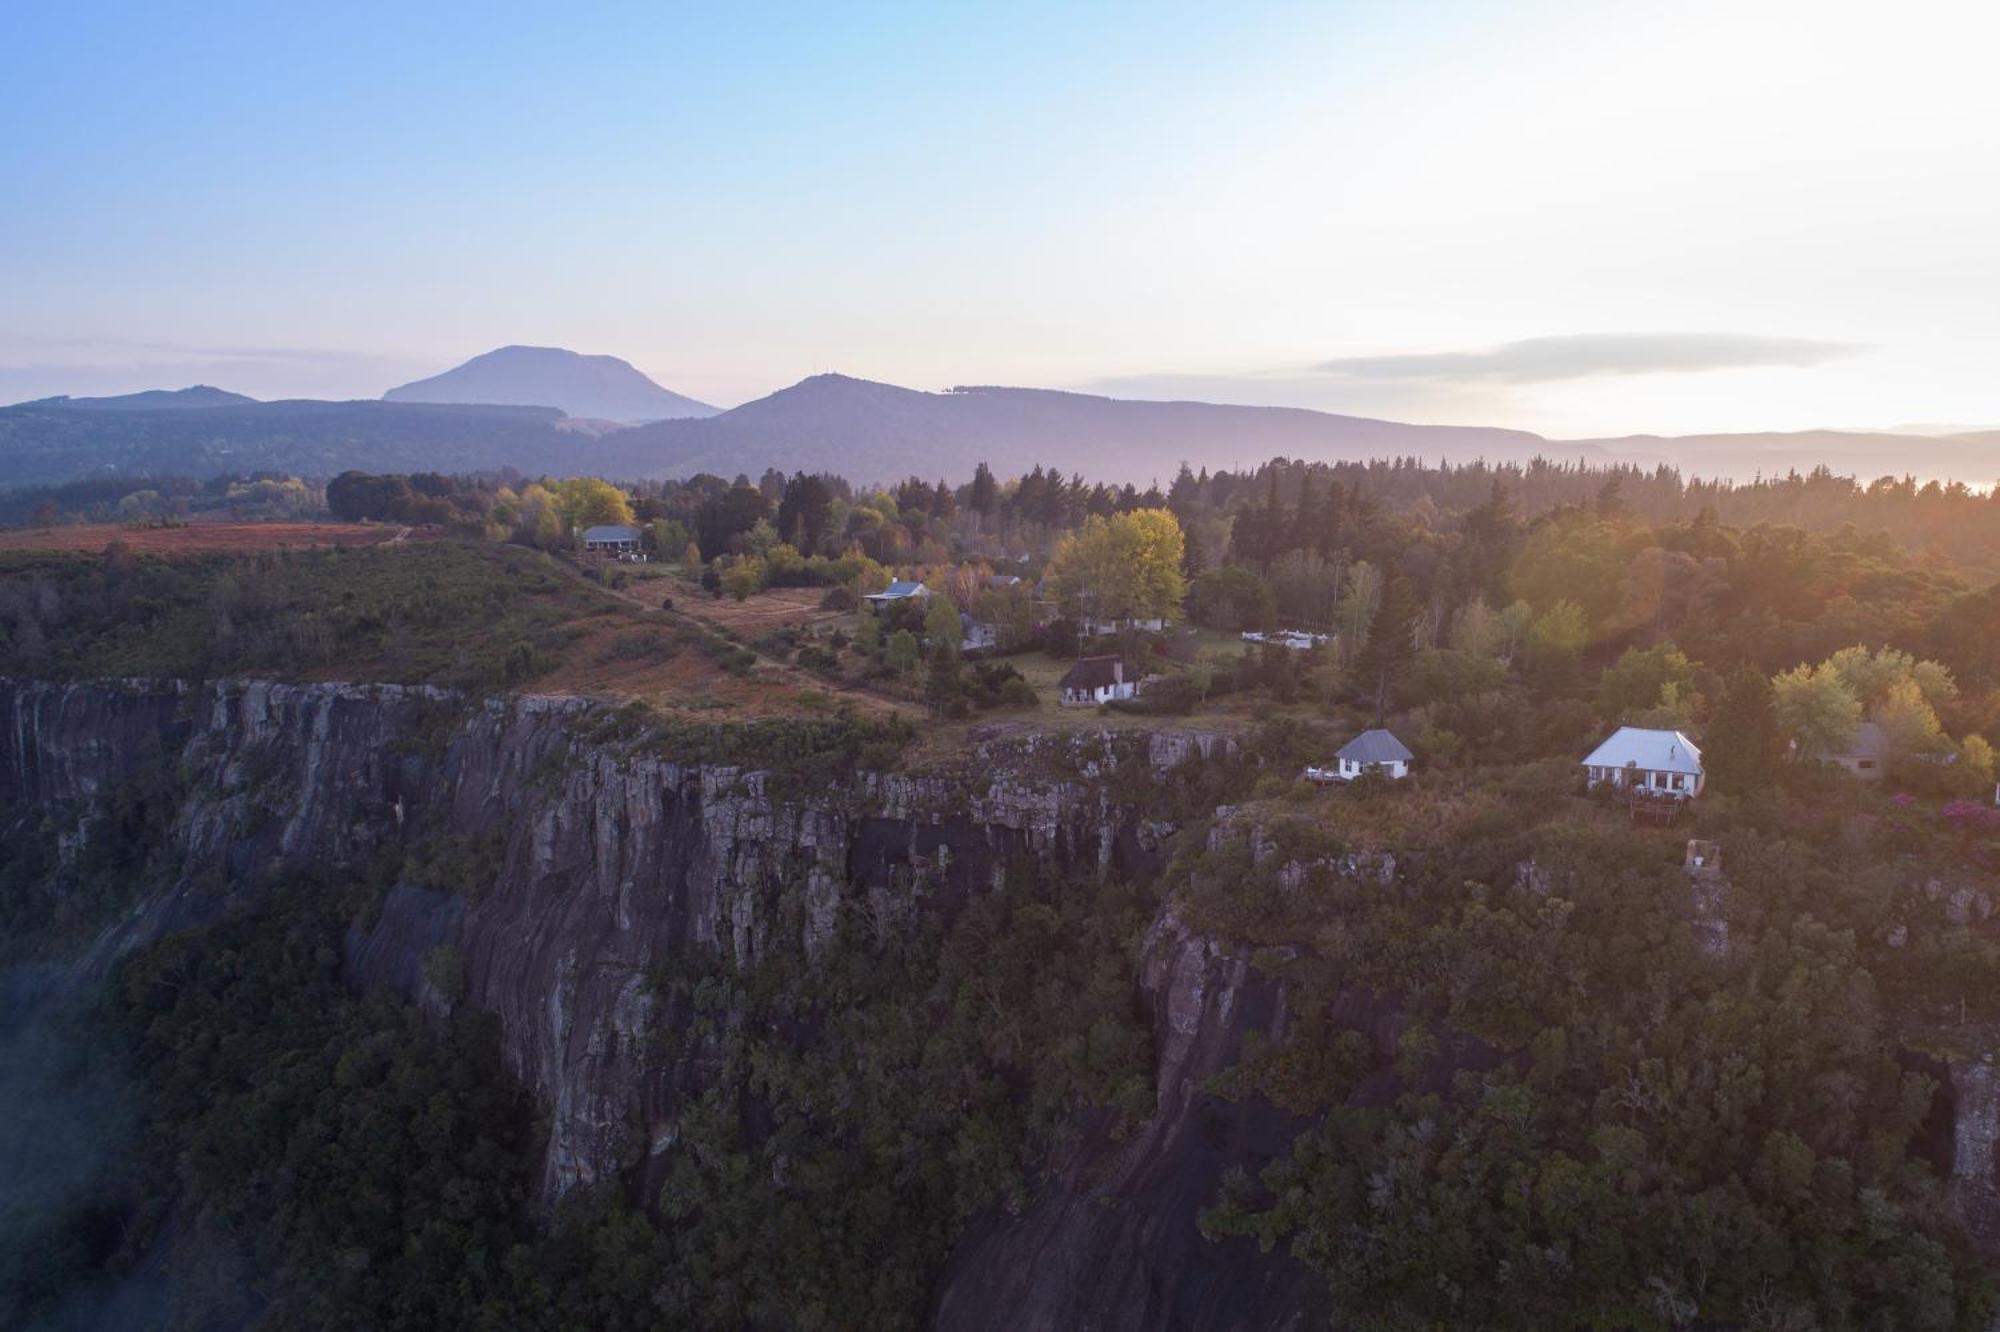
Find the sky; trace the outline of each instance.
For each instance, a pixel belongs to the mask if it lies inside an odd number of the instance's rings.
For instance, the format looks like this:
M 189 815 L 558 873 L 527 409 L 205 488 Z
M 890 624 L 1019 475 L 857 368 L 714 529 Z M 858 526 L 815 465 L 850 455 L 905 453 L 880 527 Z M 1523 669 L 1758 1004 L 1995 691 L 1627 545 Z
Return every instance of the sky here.
M 367 397 L 508 342 L 620 355 L 672 389 L 728 406 L 825 370 L 931 389 L 972 382 L 1301 406 L 1414 421 L 1512 426 L 1558 437 L 2000 421 L 2000 88 L 1992 70 L 2000 8 L 1985 2 L 1430 0 L 1349 4 L 661 5 L 132 5 L 8 0 L 0 25 L 0 401 L 209 383 L 257 396 Z

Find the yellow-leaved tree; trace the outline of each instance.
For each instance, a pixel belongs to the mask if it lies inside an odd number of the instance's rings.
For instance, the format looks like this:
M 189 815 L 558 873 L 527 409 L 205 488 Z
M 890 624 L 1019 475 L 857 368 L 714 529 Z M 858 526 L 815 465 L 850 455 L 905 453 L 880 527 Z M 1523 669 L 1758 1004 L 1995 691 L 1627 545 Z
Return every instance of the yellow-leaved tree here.
M 1168 509 L 1158 508 L 1088 518 L 1080 529 L 1061 540 L 1049 569 L 1052 590 L 1065 618 L 1113 623 L 1131 620 L 1178 620 L 1187 589 L 1183 572 L 1184 537 L 1177 519 Z
M 593 477 L 576 477 L 563 479 L 555 484 L 554 491 L 562 516 L 569 530 L 576 531 L 595 525 L 630 525 L 633 521 L 632 509 L 623 491 L 606 481 Z

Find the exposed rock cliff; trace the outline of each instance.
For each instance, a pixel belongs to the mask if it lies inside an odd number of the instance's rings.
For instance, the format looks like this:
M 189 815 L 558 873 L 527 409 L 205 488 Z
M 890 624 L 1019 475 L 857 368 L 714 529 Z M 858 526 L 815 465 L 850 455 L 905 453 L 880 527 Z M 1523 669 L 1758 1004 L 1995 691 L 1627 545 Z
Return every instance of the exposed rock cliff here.
M 198 688 L 17 683 L 0 686 L 0 801 L 53 814 L 68 848 L 87 840 L 101 801 L 145 763 L 172 766 L 186 790 L 171 835 L 173 872 L 135 895 L 128 914 L 104 928 L 75 974 L 91 975 L 123 951 L 222 910 L 234 896 L 275 885 L 386 877 L 380 908 L 350 931 L 347 965 L 357 986 L 389 985 L 430 1006 L 463 1001 L 499 1015 L 508 1061 L 545 1104 L 552 1124 L 542 1183 L 546 1197 L 613 1174 L 672 1131 L 674 1074 L 644 1058 L 655 1002 L 648 974 L 679 949 L 704 948 L 746 963 L 760 957 L 780 919 L 800 919 L 808 955 L 832 935 L 841 912 L 895 912 L 991 889 L 1009 860 L 1137 874 L 1156 869 L 1164 826 L 1110 794 L 1113 784 L 1143 791 L 1149 778 L 1196 757 L 1223 755 L 1226 742 L 1195 736 L 1040 738 L 979 754 L 978 778 L 874 773 L 779 791 L 764 773 L 676 763 L 622 737 L 617 716 L 578 699 L 463 700 L 426 688 L 226 682 Z M 438 993 L 425 978 L 425 957 L 448 944 L 462 960 L 463 999 Z M 780 912 L 780 897 L 796 893 L 804 910 Z
M 1224 1171 L 1235 1166 L 1252 1174 L 1288 1148 L 1300 1125 L 1261 1101 L 1232 1104 L 1202 1090 L 1209 1079 L 1237 1061 L 1245 1032 L 1255 1029 L 1281 1040 L 1287 1024 L 1283 992 L 1251 970 L 1244 958 L 1187 929 L 1168 908 L 1147 933 L 1140 984 L 1153 1017 L 1157 1060 L 1157 1113 L 1121 1142 L 1099 1132 L 1083 1134 L 1054 1172 L 1055 1182 L 1019 1219 L 989 1218 L 966 1237 L 942 1285 L 935 1321 L 951 1328 L 1281 1328 L 1325 1324 L 1330 1309 L 1325 1283 L 1285 1254 L 1262 1254 L 1250 1240 L 1206 1243 L 1193 1222 L 1212 1203 Z
M 35 969 L 32 990 L 86 983 L 125 951 L 220 913 L 245 895 L 372 883 L 379 891 L 348 933 L 345 968 L 356 987 L 389 986 L 436 1011 L 464 1003 L 496 1014 L 507 1059 L 547 1112 L 544 1198 L 614 1176 L 673 1138 L 688 1071 L 658 1057 L 655 1036 L 679 1017 L 663 1010 L 653 973 L 691 949 L 747 966 L 781 942 L 816 957 L 848 918 L 864 921 L 996 890 L 1009 863 L 1142 876 L 1160 869 L 1176 813 L 1151 790 L 1189 762 L 1226 758 L 1224 741 L 1181 734 L 990 739 L 959 774 L 850 774 L 819 782 L 675 761 L 604 708 L 566 697 L 475 701 L 415 688 L 225 682 L 195 687 L 0 682 L 0 818 L 35 819 L 67 864 L 83 855 L 126 789 L 148 777 L 172 789 L 173 812 L 156 868 L 76 950 L 72 966 Z M 1147 933 L 1134 986 L 1154 1029 L 1156 1113 L 1117 1138 L 1107 1119 L 1080 1123 L 1023 1213 L 976 1218 L 938 1284 L 932 1317 L 946 1327 L 1279 1327 L 1323 1324 L 1332 1314 L 1325 1283 L 1283 1254 L 1200 1239 L 1195 1222 L 1226 1170 L 1256 1171 L 1287 1148 L 1300 1125 L 1259 1099 L 1225 1102 L 1202 1089 L 1237 1058 L 1248 1030 L 1281 1037 L 1290 1022 L 1284 992 L 1165 908 Z M 1953 1195 L 1980 1245 L 2000 1249 L 2000 1082 L 1989 1063 L 1942 1066 L 1938 1156 L 1949 1149 Z M 1341 994 L 1342 1020 L 1391 1051 L 1399 1018 L 1392 997 Z M 1385 858 L 1285 867 L 1288 887 L 1323 868 L 1392 883 L 1398 866 Z M 1499 1051 L 1451 1048 L 1438 1066 L 1489 1067 Z M 1385 1070 L 1355 1092 L 1369 1105 L 1394 1099 Z M 1277 849 L 1250 826 L 1255 859 Z M 427 962 L 451 955 L 450 984 Z

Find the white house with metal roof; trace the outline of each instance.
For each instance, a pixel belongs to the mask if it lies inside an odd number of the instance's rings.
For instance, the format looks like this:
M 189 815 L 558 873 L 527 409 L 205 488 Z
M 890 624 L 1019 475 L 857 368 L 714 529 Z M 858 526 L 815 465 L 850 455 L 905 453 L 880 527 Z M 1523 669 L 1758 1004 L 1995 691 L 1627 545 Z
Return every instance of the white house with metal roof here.
M 876 606 L 884 606 L 906 601 L 926 599 L 932 594 L 924 582 L 911 580 L 897 580 L 891 582 L 887 588 L 881 592 L 865 595 L 864 600 Z
M 1700 750 L 1681 731 L 1622 726 L 1582 760 L 1590 787 L 1604 785 L 1672 799 L 1690 800 L 1702 793 L 1705 777 Z
M 607 555 L 622 555 L 638 551 L 641 540 L 639 528 L 628 525 L 599 525 L 586 528 L 582 535 L 583 545 L 587 553 Z

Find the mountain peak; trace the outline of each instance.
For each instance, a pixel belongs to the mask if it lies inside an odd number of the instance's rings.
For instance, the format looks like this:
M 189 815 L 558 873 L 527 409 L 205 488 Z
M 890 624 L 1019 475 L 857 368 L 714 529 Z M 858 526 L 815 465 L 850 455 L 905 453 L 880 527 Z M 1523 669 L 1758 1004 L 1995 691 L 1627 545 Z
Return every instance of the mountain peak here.
M 390 389 L 383 396 L 385 401 L 555 407 L 570 416 L 628 423 L 715 415 L 718 409 L 666 389 L 622 359 L 608 355 L 587 355 L 563 348 L 514 344 L 490 350 L 438 375 Z

